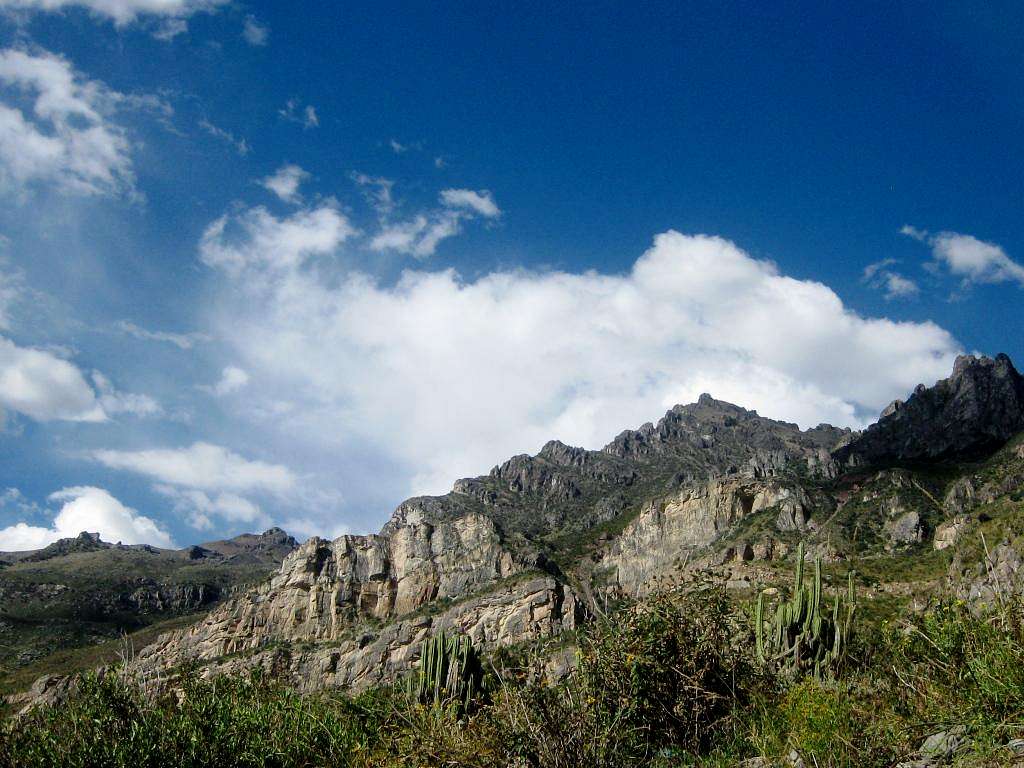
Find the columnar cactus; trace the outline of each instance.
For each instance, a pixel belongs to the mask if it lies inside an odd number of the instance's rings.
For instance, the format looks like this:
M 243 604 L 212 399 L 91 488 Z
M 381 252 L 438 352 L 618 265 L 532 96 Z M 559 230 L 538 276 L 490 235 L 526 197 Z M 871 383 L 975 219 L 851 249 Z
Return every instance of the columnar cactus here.
M 819 679 L 824 674 L 833 674 L 847 652 L 856 605 L 852 571 L 848 579 L 848 593 L 845 601 L 837 594 L 830 614 L 822 605 L 821 560 L 816 556 L 813 582 L 804 584 L 804 546 L 802 542 L 798 549 L 794 589 L 790 600 L 781 602 L 777 607 L 774 619 L 765 622 L 765 593 L 759 594 L 755 616 L 756 650 L 760 661 L 793 676 L 809 672 Z
M 407 681 L 407 691 L 410 698 L 426 705 L 444 705 L 453 704 L 461 711 L 468 710 L 473 700 L 482 694 L 483 669 L 479 656 L 468 636 L 448 636 L 443 630 L 422 641 L 419 667 L 411 673 Z

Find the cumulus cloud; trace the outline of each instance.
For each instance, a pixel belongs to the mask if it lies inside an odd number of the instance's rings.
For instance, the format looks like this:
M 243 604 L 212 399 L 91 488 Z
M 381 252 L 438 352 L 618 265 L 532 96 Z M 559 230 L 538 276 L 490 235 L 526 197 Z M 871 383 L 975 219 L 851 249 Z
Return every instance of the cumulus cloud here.
M 148 395 L 121 392 L 115 388 L 108 378 L 98 371 L 93 371 L 92 376 L 93 381 L 99 394 L 99 401 L 104 412 L 109 415 L 126 414 L 142 417 L 153 417 L 163 415 L 163 409 L 157 401 Z
M 441 207 L 428 213 L 420 214 L 409 220 L 385 225 L 370 241 L 370 248 L 375 251 L 395 251 L 422 259 L 433 255 L 441 242 L 460 233 L 464 222 L 479 216 L 490 218 L 497 218 L 501 213 L 490 192 L 461 189 L 446 189 L 439 194 Z
M 308 104 L 303 107 L 297 98 L 293 98 L 288 100 L 283 108 L 278 110 L 278 115 L 283 119 L 289 122 L 294 122 L 300 124 L 306 129 L 314 128 L 319 126 L 319 118 L 316 110 L 314 106 Z
M 441 200 L 444 205 L 451 208 L 470 210 L 481 216 L 488 218 L 494 218 L 500 216 L 501 212 L 489 191 L 485 190 L 479 192 L 467 189 L 446 189 L 441 192 Z
M 249 381 L 249 376 L 246 371 L 240 368 L 232 366 L 228 366 L 223 369 L 220 380 L 215 385 L 201 388 L 217 396 L 223 396 L 237 391 L 245 386 Z
M 6 100 L 0 103 L 0 185 L 17 191 L 35 183 L 50 183 L 65 191 L 86 194 L 134 194 L 134 177 L 130 155 L 131 146 L 125 130 L 112 119 L 119 106 L 155 105 L 166 111 L 167 106 L 146 97 L 132 97 L 112 91 L 101 83 L 83 78 L 67 60 L 47 52 L 31 53 L 16 49 L 0 50 L 0 84 L 16 94 L 30 97 L 31 109 L 23 109 Z
M 269 34 L 269 30 L 267 26 L 260 23 L 252 14 L 246 16 L 243 25 L 243 37 L 251 46 L 263 46 L 267 44 Z
M 248 269 L 288 271 L 312 256 L 329 254 L 355 233 L 355 229 L 333 201 L 327 200 L 318 207 L 299 211 L 285 218 L 277 218 L 262 207 L 251 208 L 234 219 L 223 215 L 204 230 L 200 246 L 200 256 L 207 265 L 219 268 L 235 275 Z M 234 238 L 227 229 L 233 223 L 239 230 Z
M 726 239 L 663 233 L 626 274 L 498 271 L 468 282 L 452 271 L 409 270 L 392 286 L 355 272 L 329 281 L 303 266 L 306 256 L 286 260 L 288 272 L 265 279 L 266 265 L 242 275 L 219 302 L 220 329 L 248 370 L 257 374 L 269 400 L 273 391 L 287 392 L 296 405 L 280 422 L 289 439 L 335 446 L 340 439 L 387 457 L 405 475 L 405 492 L 441 492 L 457 477 L 481 472 L 509 455 L 536 451 L 550 437 L 594 448 L 603 444 L 624 427 L 655 419 L 675 403 L 694 401 L 703 390 L 807 427 L 824 421 L 860 427 L 895 397 L 948 374 L 960 345 L 935 323 L 897 322 L 855 314 L 825 284 L 786 277 L 772 263 L 755 259 Z M 258 249 L 238 258 L 261 266 L 268 263 Z
M 310 174 L 299 166 L 294 164 L 285 164 L 273 174 L 261 180 L 259 184 L 274 194 L 284 202 L 295 203 L 301 200 L 299 188 L 303 181 L 309 178 Z
M 259 506 L 246 498 L 233 493 L 221 493 L 210 495 L 203 491 L 185 489 L 159 484 L 153 489 L 171 499 L 175 512 L 185 517 L 189 525 L 198 530 L 210 530 L 215 526 L 214 519 L 235 523 L 244 523 L 261 527 L 269 526 L 269 517 L 263 513 Z
M 936 266 L 944 267 L 953 275 L 961 278 L 965 286 L 977 283 L 992 283 L 1015 282 L 1024 287 L 1024 266 L 1010 258 L 1002 247 L 996 244 L 983 241 L 970 235 L 944 231 L 933 235 L 908 225 L 901 228 L 901 233 L 927 244 L 931 247 Z
M 125 334 L 142 340 L 162 342 L 171 344 L 183 350 L 190 350 L 198 343 L 211 340 L 208 335 L 200 332 L 184 333 L 178 333 L 148 330 L 128 321 L 123 320 L 115 323 L 113 328 Z
M 74 7 L 82 8 L 97 16 L 106 18 L 120 26 L 134 21 L 143 16 L 185 18 L 199 12 L 210 11 L 227 2 L 227 0 L 0 0 L 0 9 L 35 11 L 59 11 Z
M 295 475 L 285 466 L 246 459 L 223 447 L 203 442 L 197 442 L 188 448 L 129 451 L 103 449 L 90 452 L 89 457 L 109 468 L 128 471 L 149 477 L 163 484 L 207 491 L 260 491 L 283 493 L 291 489 L 296 481 Z
M 88 486 L 66 488 L 51 495 L 49 500 L 63 503 L 61 510 L 55 517 L 51 527 L 34 526 L 21 522 L 0 530 L 0 551 L 20 551 L 41 548 L 59 539 L 77 536 L 81 531 L 98 532 L 104 541 L 128 544 L 147 544 L 168 548 L 175 546 L 171 536 L 153 520 L 126 506 L 104 489 Z
M 0 410 L 9 410 L 39 421 L 63 420 L 93 422 L 103 421 L 106 417 L 104 410 L 82 372 L 72 363 L 46 350 L 21 347 L 8 339 L 0 337 Z
M 875 288 L 883 291 L 887 300 L 910 297 L 918 294 L 920 289 L 916 282 L 891 269 L 899 261 L 890 258 L 870 264 L 864 269 L 863 281 Z

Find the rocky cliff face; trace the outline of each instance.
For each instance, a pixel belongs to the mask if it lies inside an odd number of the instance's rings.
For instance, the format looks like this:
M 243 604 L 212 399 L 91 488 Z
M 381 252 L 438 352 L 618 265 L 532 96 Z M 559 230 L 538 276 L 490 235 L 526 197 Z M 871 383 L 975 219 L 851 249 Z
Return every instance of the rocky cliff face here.
M 153 645 L 143 650 L 133 668 L 146 678 L 188 662 L 205 662 L 204 675 L 260 668 L 287 675 L 299 689 L 310 690 L 333 686 L 360 688 L 393 679 L 415 662 L 422 639 L 440 630 L 456 630 L 470 636 L 478 647 L 487 648 L 549 638 L 576 627 L 586 614 L 570 587 L 549 576 L 525 574 L 522 578 L 494 585 L 483 594 L 471 595 L 436 613 L 411 613 L 380 628 L 357 624 L 333 627 L 331 642 L 309 643 L 305 621 L 275 623 L 274 614 L 263 614 L 258 608 L 258 596 L 230 603 L 190 630 L 164 635 Z
M 600 562 L 618 593 L 630 596 L 642 594 L 662 577 L 709 554 L 708 548 L 745 518 L 769 510 L 778 531 L 803 530 L 809 523 L 812 507 L 811 499 L 799 485 L 771 480 L 747 479 L 715 480 L 703 485 L 686 488 L 662 500 L 652 501 L 609 547 Z

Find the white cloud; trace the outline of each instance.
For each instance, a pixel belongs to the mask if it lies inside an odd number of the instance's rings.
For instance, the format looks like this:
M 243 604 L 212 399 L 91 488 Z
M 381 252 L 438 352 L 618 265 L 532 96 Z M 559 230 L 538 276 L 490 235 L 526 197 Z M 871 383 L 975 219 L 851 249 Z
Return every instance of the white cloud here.
M 284 120 L 297 123 L 308 129 L 314 128 L 319 126 L 319 118 L 314 106 L 308 104 L 302 108 L 298 99 L 292 98 L 287 101 L 284 108 L 278 110 L 278 115 Z
M 121 320 L 113 324 L 116 330 L 139 339 L 169 343 L 183 350 L 189 350 L 198 343 L 211 340 L 209 336 L 200 332 L 184 333 L 177 333 L 148 330 L 128 321 Z
M 301 196 L 298 190 L 303 181 L 309 178 L 310 174 L 299 166 L 294 164 L 286 164 L 281 167 L 272 175 L 260 180 L 260 185 L 270 191 L 285 202 L 294 203 L 301 201 Z
M 199 12 L 211 11 L 228 0 L 0 0 L 0 9 L 42 11 L 59 11 L 73 7 L 83 8 L 95 15 L 107 18 L 119 26 L 135 21 L 141 16 L 184 18 Z
M 74 71 L 67 60 L 47 52 L 31 53 L 15 49 L 0 50 L 0 84 L 20 94 L 31 95 L 31 111 L 0 102 L 0 185 L 17 190 L 36 183 L 52 183 L 62 190 L 85 194 L 134 194 L 134 178 L 130 156 L 131 146 L 124 128 L 111 120 L 118 106 L 159 106 L 165 111 L 170 108 L 148 97 L 132 97 L 109 90 L 101 83 L 85 79 Z
M 335 520 L 331 521 L 326 521 L 305 516 L 289 517 L 281 521 L 279 526 L 290 534 L 295 536 L 301 540 L 314 536 L 319 536 L 331 539 L 335 539 L 352 532 L 348 526 Z
M 175 546 L 169 534 L 153 520 L 124 505 L 104 489 L 88 486 L 64 488 L 50 496 L 51 501 L 64 502 L 51 527 L 36 527 L 22 522 L 0 530 L 0 551 L 18 551 L 41 548 L 59 539 L 77 536 L 81 531 L 98 532 L 104 541 L 128 544 L 148 544 L 168 548 Z
M 442 191 L 440 196 L 443 204 L 448 207 L 470 210 L 486 218 L 494 218 L 500 216 L 501 212 L 489 191 L 483 190 L 479 192 L 467 189 L 447 189 Z
M 440 242 L 461 233 L 463 223 L 476 217 L 495 218 L 502 214 L 489 191 L 477 192 L 465 189 L 446 189 L 439 194 L 441 208 L 424 214 L 420 214 L 407 221 L 387 224 L 370 240 L 370 248 L 375 251 L 395 251 L 423 259 L 434 254 Z
M 8 339 L 0 337 L 0 409 L 13 411 L 40 421 L 62 420 L 96 422 L 106 420 L 104 410 L 82 373 L 75 365 L 48 351 L 32 348 L 20 347 Z
M 243 26 L 243 37 L 251 46 L 263 46 L 267 44 L 269 34 L 269 30 L 267 26 L 259 23 L 252 14 L 246 16 Z
M 908 225 L 901 228 L 901 233 L 930 245 L 936 265 L 943 266 L 953 275 L 961 278 L 965 286 L 976 283 L 992 283 L 1017 282 L 1024 288 L 1024 265 L 1012 260 L 1000 245 L 980 240 L 970 235 L 944 231 L 933 235 Z
M 299 211 L 284 219 L 277 218 L 261 207 L 249 209 L 235 220 L 223 215 L 204 230 L 200 246 L 201 259 L 209 266 L 222 268 L 233 275 L 250 268 L 277 270 L 288 270 L 311 256 L 330 254 L 356 231 L 334 202 L 327 200 L 318 207 Z M 237 224 L 241 237 L 231 238 L 227 232 L 228 224 Z
M 221 378 L 215 385 L 201 388 L 218 396 L 223 396 L 237 391 L 245 386 L 249 381 L 249 376 L 246 371 L 240 368 L 232 366 L 228 366 L 223 369 Z
M 99 394 L 99 400 L 104 412 L 109 415 L 128 414 L 140 417 L 153 417 L 163 415 L 163 409 L 157 401 L 148 395 L 119 392 L 112 384 L 107 377 L 98 371 L 93 371 L 92 376 L 93 381 Z
M 128 471 L 148 476 L 164 484 L 182 486 L 189 489 L 211 491 L 263 491 L 282 494 L 294 486 L 296 479 L 293 473 L 285 466 L 246 459 L 223 447 L 203 442 L 197 442 L 188 448 L 129 451 L 102 449 L 89 452 L 89 457 L 110 468 Z
M 212 136 L 232 146 L 239 155 L 244 157 L 252 150 L 246 139 L 237 137 L 231 132 L 215 125 L 205 118 L 199 121 L 198 126 Z
M 361 454 L 371 450 L 404 470 L 408 485 L 395 492 L 438 492 L 460 476 L 478 474 L 512 454 L 535 451 L 551 437 L 593 448 L 604 444 L 623 428 L 655 419 L 675 403 L 692 402 L 703 391 L 806 426 L 824 422 L 861 426 L 895 397 L 948 374 L 960 345 L 938 325 L 865 318 L 849 310 L 827 285 L 785 276 L 770 262 L 756 260 L 726 239 L 665 232 L 626 274 L 499 271 L 468 282 L 452 271 L 407 271 L 395 285 L 383 285 L 360 273 L 323 279 L 299 258 L 287 259 L 288 272 L 272 272 L 260 252 L 236 256 L 257 266 L 220 297 L 218 328 L 262 388 L 248 393 L 253 402 L 284 392 L 298 406 L 280 418 L 281 435 L 308 446 L 356 445 Z
M 173 41 L 176 37 L 188 31 L 188 21 L 178 18 L 163 19 L 152 33 L 155 38 L 165 42 Z
M 268 527 L 271 519 L 264 514 L 258 505 L 245 498 L 233 493 L 221 493 L 210 495 L 203 491 L 178 488 L 166 485 L 156 485 L 153 489 L 172 500 L 175 512 L 185 516 L 191 526 L 199 530 L 208 530 L 214 527 L 213 517 L 233 523 L 244 523 L 261 527 Z
M 404 153 L 408 151 L 409 147 L 401 143 L 392 137 L 389 141 L 389 145 L 392 151 L 396 154 L 400 154 Z
M 1024 266 L 1012 260 L 999 245 L 979 240 L 971 236 L 954 233 L 944 232 L 933 237 L 931 242 L 935 258 L 944 263 L 952 274 L 962 277 L 965 281 L 973 283 L 996 283 L 1014 281 L 1024 286 Z
M 460 216 L 449 212 L 439 212 L 428 217 L 421 214 L 408 221 L 386 225 L 370 240 L 370 248 L 375 251 L 386 251 L 390 250 L 423 258 L 433 255 L 440 242 L 461 232 Z
M 897 273 L 887 272 L 883 276 L 886 298 L 891 299 L 913 296 L 919 294 L 919 287 L 917 283 Z
M 884 291 L 887 300 L 916 296 L 920 289 L 916 282 L 888 268 L 898 263 L 896 259 L 889 258 L 868 265 L 864 270 L 863 281 L 875 288 Z

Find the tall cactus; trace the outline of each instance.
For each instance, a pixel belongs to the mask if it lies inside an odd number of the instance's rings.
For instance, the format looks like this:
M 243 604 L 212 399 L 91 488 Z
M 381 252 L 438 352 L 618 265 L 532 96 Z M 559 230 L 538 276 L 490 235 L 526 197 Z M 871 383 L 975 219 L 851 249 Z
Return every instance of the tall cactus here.
M 838 593 L 835 597 L 831 613 L 822 607 L 821 557 L 815 557 L 813 582 L 804 584 L 804 545 L 801 541 L 798 550 L 793 593 L 790 600 L 779 603 L 773 620 L 765 621 L 765 595 L 763 591 L 759 594 L 755 614 L 756 651 L 760 661 L 792 676 L 809 673 L 820 679 L 823 674 L 833 674 L 845 656 L 848 648 L 856 606 L 853 572 L 849 574 L 846 601 Z
M 483 692 L 483 668 L 478 654 L 468 636 L 449 636 L 443 630 L 433 636 L 422 640 L 419 667 L 411 673 L 407 680 L 407 693 L 411 699 L 426 705 L 444 705 L 453 704 L 461 712 L 467 711 L 471 705 Z

